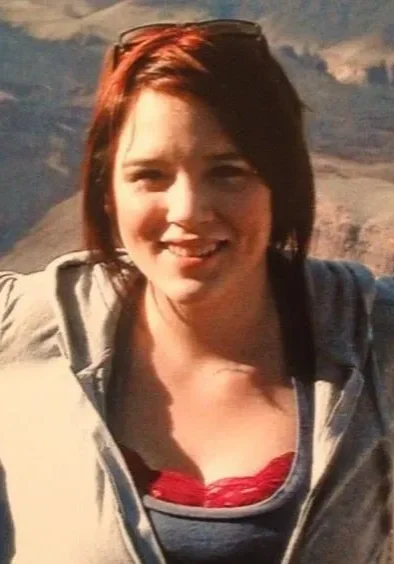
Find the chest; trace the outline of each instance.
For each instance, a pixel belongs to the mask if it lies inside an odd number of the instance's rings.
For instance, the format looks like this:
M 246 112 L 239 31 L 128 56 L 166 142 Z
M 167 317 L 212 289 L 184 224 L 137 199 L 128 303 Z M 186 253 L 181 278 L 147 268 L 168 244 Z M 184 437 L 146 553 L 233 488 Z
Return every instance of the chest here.
M 256 473 L 273 458 L 296 448 L 297 420 L 295 393 L 290 385 L 279 384 L 267 390 L 263 389 L 258 377 L 226 363 L 212 363 L 197 371 L 190 365 L 190 379 L 182 376 L 166 380 L 145 361 L 131 362 L 132 369 L 124 373 L 112 402 L 113 406 L 111 419 L 116 439 L 126 446 L 138 452 L 149 466 L 156 469 L 168 468 L 186 472 L 207 482 L 233 475 L 246 475 Z

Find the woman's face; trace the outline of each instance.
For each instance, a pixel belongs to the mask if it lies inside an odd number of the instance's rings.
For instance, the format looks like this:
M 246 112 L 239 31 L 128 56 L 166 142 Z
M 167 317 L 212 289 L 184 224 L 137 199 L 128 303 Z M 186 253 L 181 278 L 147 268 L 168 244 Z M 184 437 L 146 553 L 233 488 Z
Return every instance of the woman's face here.
M 118 229 L 123 244 L 135 264 L 151 283 L 157 292 L 180 304 L 192 303 L 211 297 L 240 295 L 256 282 L 261 283 L 264 275 L 265 254 L 271 231 L 271 206 L 270 191 L 239 153 L 208 107 L 197 99 L 180 97 L 146 88 L 137 98 L 128 116 L 121 134 L 115 160 L 113 190 L 113 197 Z

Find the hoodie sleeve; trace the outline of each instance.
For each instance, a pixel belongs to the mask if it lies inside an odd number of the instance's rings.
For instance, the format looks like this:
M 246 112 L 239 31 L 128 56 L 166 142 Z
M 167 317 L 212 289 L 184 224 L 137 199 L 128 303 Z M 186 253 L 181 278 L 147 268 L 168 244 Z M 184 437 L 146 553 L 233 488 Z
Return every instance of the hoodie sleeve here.
M 375 351 L 383 386 L 386 391 L 391 410 L 394 426 L 394 277 L 387 276 L 379 279 L 376 283 L 376 297 L 373 312 L 373 339 Z

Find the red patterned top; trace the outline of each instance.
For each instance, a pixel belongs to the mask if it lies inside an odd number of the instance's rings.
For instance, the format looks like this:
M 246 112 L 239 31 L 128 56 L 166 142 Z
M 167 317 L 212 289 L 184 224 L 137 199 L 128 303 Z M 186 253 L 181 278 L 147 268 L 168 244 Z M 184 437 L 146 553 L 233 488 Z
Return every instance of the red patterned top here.
M 147 466 L 141 457 L 135 452 L 122 445 L 119 445 L 128 466 L 132 472 L 137 486 L 142 493 L 146 493 L 158 499 L 182 505 L 217 508 L 244 506 L 262 501 L 272 496 L 284 483 L 291 469 L 294 457 L 294 452 L 288 452 L 272 460 L 261 470 L 256 474 L 252 476 L 223 478 L 206 485 L 196 478 L 180 472 L 169 470 L 161 471 L 153 470 Z

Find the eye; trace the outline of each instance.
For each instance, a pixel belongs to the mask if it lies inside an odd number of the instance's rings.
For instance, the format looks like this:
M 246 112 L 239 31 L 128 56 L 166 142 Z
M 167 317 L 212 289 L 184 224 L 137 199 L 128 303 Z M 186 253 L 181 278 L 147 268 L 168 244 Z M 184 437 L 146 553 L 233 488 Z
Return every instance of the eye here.
M 136 187 L 149 190 L 157 190 L 162 188 L 166 181 L 167 176 L 161 169 L 140 169 L 132 172 L 128 174 L 127 180 L 132 184 L 136 185 Z
M 224 164 L 213 167 L 209 172 L 209 176 L 213 183 L 220 185 L 234 187 L 239 188 L 243 187 L 246 181 L 250 175 L 250 173 L 247 169 L 240 166 L 229 164 Z
M 146 169 L 144 170 L 140 170 L 135 172 L 130 175 L 130 180 L 134 182 L 141 180 L 152 181 L 156 181 L 162 179 L 164 175 L 160 170 L 154 169 Z
M 247 173 L 242 168 L 234 165 L 221 165 L 214 167 L 211 171 L 211 176 L 219 178 L 238 178 L 243 176 Z

